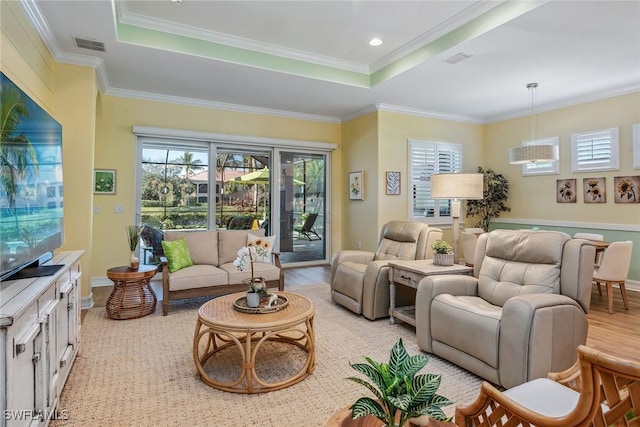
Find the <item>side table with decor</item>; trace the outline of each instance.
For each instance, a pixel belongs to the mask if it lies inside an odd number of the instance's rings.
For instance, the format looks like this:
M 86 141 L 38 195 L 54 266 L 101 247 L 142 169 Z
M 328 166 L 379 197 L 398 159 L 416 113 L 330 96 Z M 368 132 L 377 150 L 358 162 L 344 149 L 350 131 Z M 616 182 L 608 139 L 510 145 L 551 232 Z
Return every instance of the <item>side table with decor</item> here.
M 121 266 L 112 268 L 107 271 L 107 277 L 114 282 L 114 286 L 106 304 L 106 313 L 109 318 L 118 320 L 136 318 L 145 316 L 154 312 L 156 307 L 157 298 L 150 284 L 151 280 L 157 272 L 157 266 L 147 265 L 142 265 L 134 271 L 127 266 Z

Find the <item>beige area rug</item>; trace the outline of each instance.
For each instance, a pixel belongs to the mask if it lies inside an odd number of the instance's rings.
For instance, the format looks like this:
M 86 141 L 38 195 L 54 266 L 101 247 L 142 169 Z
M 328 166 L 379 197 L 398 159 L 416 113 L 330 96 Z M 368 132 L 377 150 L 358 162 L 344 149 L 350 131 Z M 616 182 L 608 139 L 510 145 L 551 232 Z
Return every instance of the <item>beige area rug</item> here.
M 344 378 L 359 375 L 349 366 L 350 362 L 364 362 L 364 355 L 379 361 L 388 361 L 390 348 L 401 337 L 410 354 L 420 353 L 413 328 L 402 324 L 390 325 L 387 318 L 372 322 L 356 315 L 331 302 L 328 284 L 291 286 L 286 289 L 304 295 L 315 303 L 316 367 L 313 374 L 301 382 L 285 389 L 266 393 L 249 395 L 223 392 L 209 387 L 199 379 L 192 357 L 192 342 L 198 307 L 207 299 L 172 302 L 169 317 L 161 316 L 160 305 L 155 313 L 142 318 L 116 321 L 107 318 L 103 307 L 92 309 L 86 316 L 82 326 L 82 341 L 79 355 L 75 362 L 57 408 L 68 411 L 68 421 L 52 421 L 54 426 L 322 426 L 333 413 L 364 395 L 370 396 L 370 391 Z M 424 372 L 442 373 L 443 377 L 439 392 L 457 404 L 468 403 L 476 398 L 481 382 L 479 378 L 435 356 L 431 356 Z M 256 368 L 266 377 L 291 368 L 301 356 L 299 350 L 285 351 L 271 348 L 273 359 L 268 367 Z M 454 404 L 444 409 L 448 415 L 453 415 Z

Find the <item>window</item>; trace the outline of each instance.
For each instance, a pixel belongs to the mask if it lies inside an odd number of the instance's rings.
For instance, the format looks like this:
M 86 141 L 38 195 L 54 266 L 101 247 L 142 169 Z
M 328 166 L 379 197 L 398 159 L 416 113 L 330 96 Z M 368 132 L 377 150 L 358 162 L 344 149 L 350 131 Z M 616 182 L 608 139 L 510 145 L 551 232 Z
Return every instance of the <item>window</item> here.
M 618 128 L 608 129 L 576 134 L 572 134 L 572 172 L 602 171 L 607 170 L 619 170 Z
M 437 173 L 448 173 L 461 172 L 461 159 L 462 149 L 460 144 L 409 140 L 409 171 L 412 194 L 410 215 L 412 219 L 432 223 L 451 222 L 451 200 L 431 200 L 431 175 Z
M 557 161 L 549 162 L 541 162 L 522 164 L 522 176 L 542 175 L 551 174 L 559 174 L 559 137 L 551 137 L 549 138 L 539 139 L 531 141 L 526 141 L 522 143 L 522 146 L 537 145 L 552 145 L 554 148 L 554 157 Z

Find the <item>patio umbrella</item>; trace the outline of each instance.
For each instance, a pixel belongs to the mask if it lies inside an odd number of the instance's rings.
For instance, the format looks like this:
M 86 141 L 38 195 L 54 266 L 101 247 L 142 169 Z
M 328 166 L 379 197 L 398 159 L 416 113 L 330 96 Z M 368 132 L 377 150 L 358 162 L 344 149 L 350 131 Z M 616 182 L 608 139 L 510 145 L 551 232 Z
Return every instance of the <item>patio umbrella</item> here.
M 264 185 L 268 184 L 269 180 L 269 170 L 266 166 L 265 168 L 248 173 L 235 178 L 233 181 L 248 184 L 260 184 Z M 294 179 L 294 185 L 304 185 L 304 182 L 296 179 Z
M 231 181 L 233 182 L 252 185 L 265 185 L 265 191 L 269 181 L 269 170 L 267 166 L 265 168 L 248 173 L 235 178 Z M 294 185 L 304 185 L 304 182 L 296 179 L 293 179 Z M 266 218 L 266 199 L 265 202 L 265 208 L 264 215 Z M 257 186 L 256 188 L 256 199 L 257 197 Z

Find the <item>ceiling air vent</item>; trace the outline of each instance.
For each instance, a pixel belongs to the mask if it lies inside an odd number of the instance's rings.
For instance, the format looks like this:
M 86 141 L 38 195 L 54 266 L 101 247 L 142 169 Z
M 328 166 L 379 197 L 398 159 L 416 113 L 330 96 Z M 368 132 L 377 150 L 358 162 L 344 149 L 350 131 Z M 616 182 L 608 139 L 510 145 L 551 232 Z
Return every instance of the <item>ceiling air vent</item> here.
M 455 64 L 463 61 L 473 56 L 473 55 L 463 53 L 459 53 L 443 61 L 450 64 Z
M 77 47 L 80 48 L 96 51 L 105 52 L 105 46 L 103 42 L 78 37 L 74 37 L 75 42 Z

